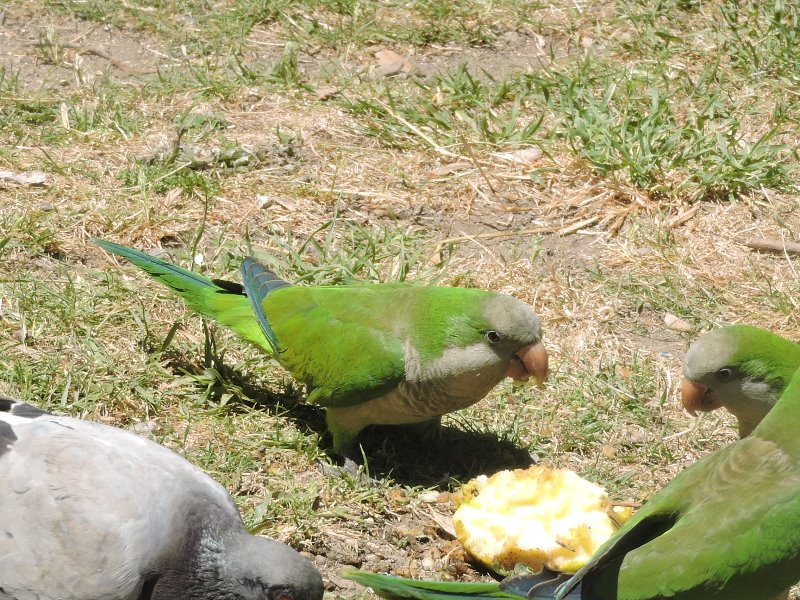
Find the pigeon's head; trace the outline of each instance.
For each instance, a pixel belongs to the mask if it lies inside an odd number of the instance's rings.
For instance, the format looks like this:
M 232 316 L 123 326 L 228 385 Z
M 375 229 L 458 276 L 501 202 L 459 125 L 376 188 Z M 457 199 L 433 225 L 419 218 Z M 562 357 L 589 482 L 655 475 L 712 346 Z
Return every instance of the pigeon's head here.
M 314 565 L 293 549 L 277 541 L 262 537 L 242 533 L 231 543 L 226 544 L 225 586 L 232 597 L 248 600 L 321 600 L 323 596 L 323 583 L 321 575 Z

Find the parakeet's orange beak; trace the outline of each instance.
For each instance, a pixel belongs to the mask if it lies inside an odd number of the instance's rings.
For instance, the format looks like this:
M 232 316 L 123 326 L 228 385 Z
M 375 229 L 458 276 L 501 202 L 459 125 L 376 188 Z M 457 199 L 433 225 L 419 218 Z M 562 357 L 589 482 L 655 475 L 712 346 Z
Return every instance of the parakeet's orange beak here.
M 696 412 L 710 412 L 720 407 L 721 405 L 714 392 L 704 385 L 684 377 L 681 386 L 681 401 L 683 406 L 692 416 L 696 416 Z
M 541 341 L 535 344 L 526 346 L 519 350 L 510 362 L 506 372 L 506 376 L 518 381 L 526 382 L 531 380 L 539 386 L 543 384 L 548 375 L 548 369 L 549 359 L 545 348 Z

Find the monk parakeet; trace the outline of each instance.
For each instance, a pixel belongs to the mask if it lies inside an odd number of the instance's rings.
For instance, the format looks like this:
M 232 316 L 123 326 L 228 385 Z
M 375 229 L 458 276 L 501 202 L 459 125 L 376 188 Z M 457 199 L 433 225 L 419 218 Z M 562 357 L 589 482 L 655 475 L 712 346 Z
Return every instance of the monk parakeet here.
M 688 350 L 684 360 L 684 378 L 681 391 L 683 405 L 693 416 L 697 411 L 709 412 L 721 407 L 726 408 L 738 418 L 740 437 L 747 437 L 774 405 L 795 371 L 800 365 L 800 345 L 767 330 L 745 325 L 730 325 L 713 330 L 696 340 Z
M 483 290 L 398 283 L 327 286 L 294 286 L 281 279 L 250 256 L 241 265 L 243 285 L 211 279 L 127 247 L 97 239 L 97 245 L 128 260 L 181 295 L 192 308 L 226 326 L 267 353 L 308 387 L 308 401 L 326 407 L 326 419 L 336 452 L 347 457 L 359 432 L 369 425 L 422 423 L 478 402 L 505 376 L 524 381 L 531 379 L 541 384 L 547 376 L 548 358 L 541 340 L 540 321 L 530 306 L 510 296 Z
M 616 532 L 571 579 L 557 586 L 541 582 L 541 578 L 512 577 L 499 584 L 424 582 L 362 572 L 348 572 L 347 576 L 373 588 L 386 599 L 453 600 L 471 598 L 498 598 L 576 600 L 765 600 L 784 597 L 800 572 L 800 373 L 798 369 L 775 406 L 750 435 L 699 460 L 679 474 Z

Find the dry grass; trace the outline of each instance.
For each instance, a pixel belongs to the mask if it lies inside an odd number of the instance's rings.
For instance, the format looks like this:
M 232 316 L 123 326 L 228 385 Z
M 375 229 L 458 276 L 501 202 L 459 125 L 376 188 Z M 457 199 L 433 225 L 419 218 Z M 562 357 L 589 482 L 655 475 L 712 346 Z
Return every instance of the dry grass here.
M 0 84 L 0 170 L 47 172 L 47 187 L 0 187 L 0 391 L 46 407 L 122 426 L 150 420 L 156 439 L 201 465 L 232 490 L 249 525 L 313 555 L 325 575 L 331 598 L 363 594 L 337 575 L 344 564 L 416 576 L 487 577 L 471 567 L 433 519 L 450 515 L 449 490 L 475 474 L 540 461 L 573 469 L 605 486 L 620 500 L 644 500 L 686 465 L 735 438 L 730 417 L 715 413 L 694 421 L 678 408 L 680 362 L 689 340 L 720 323 L 749 322 L 794 337 L 799 325 L 796 259 L 753 252 L 742 244 L 750 236 L 796 239 L 800 221 L 794 189 L 798 118 L 792 38 L 771 32 L 768 3 L 744 5 L 735 26 L 722 27 L 724 3 L 618 3 L 597 8 L 577 3 L 459 2 L 449 16 L 441 3 L 225 2 L 179 12 L 171 7 L 98 1 L 8 4 L 0 24 L 3 69 Z M 502 290 L 531 303 L 542 318 L 555 372 L 543 392 L 501 385 L 479 405 L 445 419 L 444 448 L 423 456 L 401 433 L 381 430 L 363 440 L 376 486 L 323 476 L 316 463 L 326 460 L 322 414 L 305 403 L 289 375 L 226 332 L 215 330 L 215 357 L 207 358 L 202 324 L 171 294 L 87 243 L 95 235 L 147 250 L 162 247 L 179 263 L 202 253 L 202 271 L 235 278 L 239 259 L 252 249 L 291 278 L 309 283 L 340 280 L 344 267 L 367 279 L 423 279 Z M 385 78 L 376 68 L 374 51 L 385 46 L 409 56 L 419 68 L 413 77 Z M 532 148 L 544 150 L 541 158 L 514 164 L 501 154 Z M 257 156 L 232 169 L 214 151 L 245 155 L 254 148 Z M 674 331 L 663 324 L 668 313 L 686 321 L 689 332 Z M 164 353 L 161 345 L 175 322 L 181 325 Z M 338 93 L 322 100 L 315 92 L 331 85 Z M 756 141 L 773 128 L 776 135 L 761 148 Z M 170 155 L 182 126 L 181 153 Z

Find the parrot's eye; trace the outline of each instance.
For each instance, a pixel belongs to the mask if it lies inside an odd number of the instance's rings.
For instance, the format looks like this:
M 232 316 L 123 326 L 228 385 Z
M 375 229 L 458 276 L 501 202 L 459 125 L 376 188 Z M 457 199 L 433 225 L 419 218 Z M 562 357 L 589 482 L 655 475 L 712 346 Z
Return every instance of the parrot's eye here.
M 493 330 L 488 330 L 485 334 L 485 335 L 487 339 L 490 343 L 495 344 L 499 342 L 501 338 L 498 332 Z
M 716 377 L 720 380 L 724 381 L 728 381 L 732 379 L 733 375 L 732 369 L 728 368 L 720 368 L 716 373 Z

